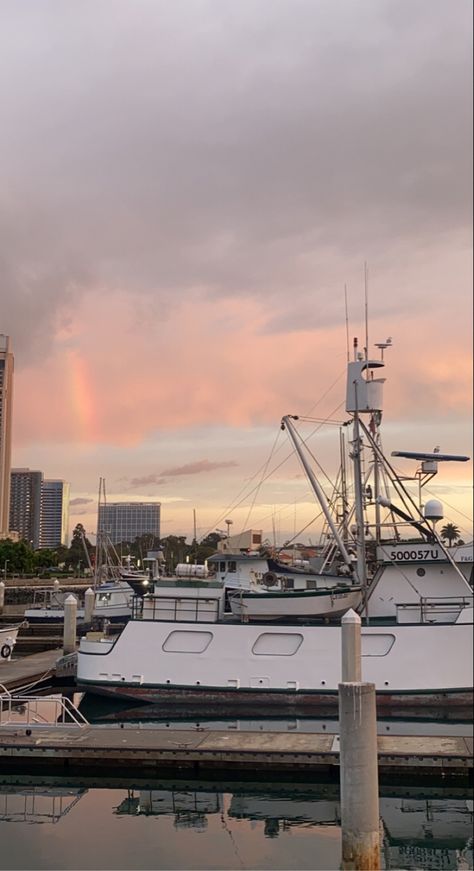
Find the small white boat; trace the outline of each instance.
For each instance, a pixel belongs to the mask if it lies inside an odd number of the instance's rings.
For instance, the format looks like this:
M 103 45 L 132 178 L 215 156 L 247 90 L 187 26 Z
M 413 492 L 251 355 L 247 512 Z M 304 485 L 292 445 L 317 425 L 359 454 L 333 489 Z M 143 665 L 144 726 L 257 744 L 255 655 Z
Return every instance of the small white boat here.
M 17 638 L 18 633 L 20 629 L 24 624 L 22 623 L 11 626 L 1 627 L 0 630 L 0 663 L 10 660 Z
M 24 616 L 29 623 L 64 622 L 64 601 L 70 592 L 47 588 L 45 589 L 38 589 L 34 591 L 33 602 L 30 608 L 25 609 Z M 77 620 L 84 620 L 84 608 L 77 608 Z
M 268 590 L 262 587 L 259 591 L 237 591 L 229 594 L 229 601 L 232 613 L 244 622 L 251 620 L 273 620 L 307 618 L 318 618 L 329 620 L 340 617 L 350 609 L 357 609 L 362 603 L 362 588 L 357 585 L 340 584 L 332 588 L 296 591 Z

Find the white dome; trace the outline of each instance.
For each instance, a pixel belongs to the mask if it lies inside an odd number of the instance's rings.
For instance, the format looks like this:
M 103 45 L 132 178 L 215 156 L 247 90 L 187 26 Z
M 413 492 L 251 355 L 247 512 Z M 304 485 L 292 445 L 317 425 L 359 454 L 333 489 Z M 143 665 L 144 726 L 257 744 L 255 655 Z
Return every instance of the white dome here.
M 433 499 L 427 502 L 424 507 L 424 514 L 425 518 L 434 521 L 443 519 L 444 515 L 444 511 L 443 504 L 439 500 Z

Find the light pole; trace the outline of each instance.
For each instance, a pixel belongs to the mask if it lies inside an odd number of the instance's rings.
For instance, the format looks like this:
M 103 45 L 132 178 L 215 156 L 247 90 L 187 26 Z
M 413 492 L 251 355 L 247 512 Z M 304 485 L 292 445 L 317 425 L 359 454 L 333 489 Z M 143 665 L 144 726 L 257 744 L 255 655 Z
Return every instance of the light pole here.
M 4 567 L 3 571 L 4 575 L 4 579 L 6 582 L 7 566 L 9 561 L 7 558 L 4 562 Z

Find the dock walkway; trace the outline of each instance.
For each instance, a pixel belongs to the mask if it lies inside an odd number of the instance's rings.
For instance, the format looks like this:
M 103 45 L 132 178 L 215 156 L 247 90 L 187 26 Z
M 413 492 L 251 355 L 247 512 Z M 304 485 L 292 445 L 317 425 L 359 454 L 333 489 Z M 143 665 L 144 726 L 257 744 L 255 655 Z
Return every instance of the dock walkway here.
M 239 732 L 233 733 L 215 730 L 173 730 L 167 731 L 132 727 L 76 726 L 30 727 L 10 725 L 0 728 L 0 766 L 3 770 L 10 765 L 31 767 L 35 764 L 69 768 L 82 767 L 116 770 L 117 766 L 154 770 L 169 767 L 190 768 L 196 771 L 211 769 L 305 770 L 336 771 L 339 765 L 338 736 L 328 734 Z M 378 740 L 379 772 L 396 772 L 400 775 L 410 773 L 467 778 L 472 775 L 473 738 L 420 736 L 379 736 Z
M 9 691 L 17 690 L 23 687 L 27 684 L 33 684 L 40 680 L 46 679 L 54 674 L 58 658 L 62 656 L 62 649 L 58 646 L 56 649 L 48 650 L 29 656 L 2 662 L 0 670 L 0 693 L 5 689 Z

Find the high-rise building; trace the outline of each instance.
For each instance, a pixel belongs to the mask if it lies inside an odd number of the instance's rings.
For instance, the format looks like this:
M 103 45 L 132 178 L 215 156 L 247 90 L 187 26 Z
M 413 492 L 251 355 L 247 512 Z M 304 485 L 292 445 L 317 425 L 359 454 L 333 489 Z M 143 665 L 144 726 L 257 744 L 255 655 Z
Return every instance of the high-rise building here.
M 99 506 L 98 527 L 99 531 L 107 534 L 112 543 L 127 542 L 132 542 L 138 537 L 148 534 L 160 539 L 160 524 L 161 502 L 136 502 L 134 503 L 111 503 Z
M 68 542 L 69 502 L 69 496 L 70 484 L 61 480 L 44 480 L 42 484 L 41 499 L 41 513 L 40 544 L 41 548 L 49 547 L 54 548 L 61 544 L 67 546 Z
M 10 507 L 10 514 L 9 529 L 18 533 L 20 538 L 26 540 L 36 549 L 40 547 L 41 519 L 41 510 L 43 475 L 42 471 L 24 469 L 12 469 L 11 474 Z
M 8 537 L 9 527 L 11 452 L 12 408 L 13 402 L 13 382 L 14 360 L 9 336 L 0 333 L 0 537 Z

